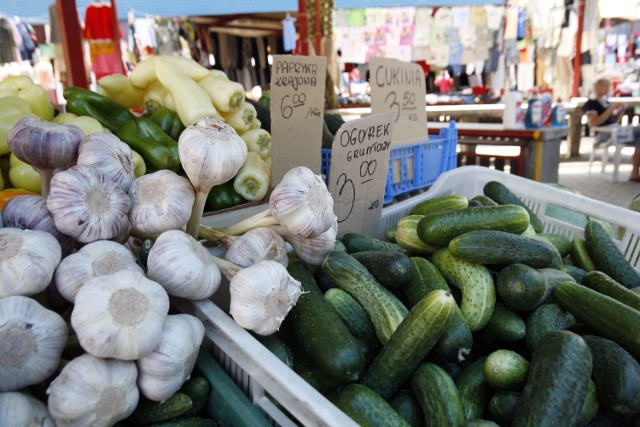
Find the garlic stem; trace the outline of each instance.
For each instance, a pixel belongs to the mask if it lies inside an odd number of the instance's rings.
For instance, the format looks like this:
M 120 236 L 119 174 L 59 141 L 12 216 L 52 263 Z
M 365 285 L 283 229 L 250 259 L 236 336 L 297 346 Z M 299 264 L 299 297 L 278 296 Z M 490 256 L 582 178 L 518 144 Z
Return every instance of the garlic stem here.
M 50 189 L 50 182 L 53 175 L 53 170 L 48 169 L 44 169 L 33 167 L 34 170 L 40 174 L 41 180 L 41 192 L 40 192 L 43 197 L 47 197 L 49 193 Z
M 196 191 L 195 198 L 192 210 L 191 215 L 187 224 L 186 229 L 186 233 L 197 239 L 199 231 L 201 221 L 205 205 L 208 195 L 210 189 L 204 192 L 202 191 Z
M 221 245 L 227 247 L 231 246 L 231 244 L 240 236 L 235 236 L 224 233 L 222 230 L 205 226 L 201 224 L 198 235 L 199 239 L 205 239 L 212 243 Z
M 213 256 L 214 263 L 218 266 L 219 269 L 226 278 L 230 281 L 242 268 L 235 264 L 223 259 Z
M 251 217 L 245 219 L 231 226 L 221 230 L 224 234 L 233 235 L 239 235 L 243 234 L 251 229 L 259 227 L 267 227 L 275 225 L 278 225 L 278 221 L 273 216 L 270 210 L 268 209 Z

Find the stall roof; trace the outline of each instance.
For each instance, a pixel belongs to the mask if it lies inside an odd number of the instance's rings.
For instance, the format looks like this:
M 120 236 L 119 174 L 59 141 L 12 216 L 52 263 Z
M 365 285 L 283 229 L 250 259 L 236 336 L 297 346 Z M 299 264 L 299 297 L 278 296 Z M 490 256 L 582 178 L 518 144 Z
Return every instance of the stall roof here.
M 403 0 L 401 3 L 402 6 L 425 6 L 429 7 L 444 6 L 459 6 L 485 4 L 504 5 L 506 0 Z M 369 7 L 395 7 L 399 6 L 398 1 L 382 0 L 370 0 L 366 1 L 358 0 L 334 0 L 334 7 L 338 9 L 343 9 Z

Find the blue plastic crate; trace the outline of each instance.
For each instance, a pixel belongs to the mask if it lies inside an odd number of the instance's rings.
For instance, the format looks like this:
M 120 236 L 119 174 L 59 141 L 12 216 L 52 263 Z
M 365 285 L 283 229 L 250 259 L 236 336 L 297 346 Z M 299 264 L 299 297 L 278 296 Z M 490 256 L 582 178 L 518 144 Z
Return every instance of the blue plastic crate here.
M 455 121 L 451 121 L 449 127 L 441 129 L 439 135 L 431 138 L 427 142 L 391 148 L 384 200 L 385 204 L 392 202 L 393 198 L 398 195 L 430 186 L 442 173 L 455 168 L 457 164 L 457 157 L 456 153 L 458 136 Z M 331 149 L 322 149 L 321 173 L 325 176 L 325 180 L 328 185 L 331 156 Z

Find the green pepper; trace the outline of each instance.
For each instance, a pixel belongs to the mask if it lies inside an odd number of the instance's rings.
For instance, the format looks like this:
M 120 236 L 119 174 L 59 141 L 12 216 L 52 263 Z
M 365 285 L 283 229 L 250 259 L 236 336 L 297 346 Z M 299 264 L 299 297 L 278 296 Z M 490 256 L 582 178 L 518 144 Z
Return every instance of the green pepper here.
M 237 206 L 247 202 L 244 198 L 236 192 L 233 186 L 233 178 L 231 180 L 223 184 L 214 186 L 208 194 L 206 206 L 211 211 L 216 211 Z
M 126 122 L 136 117 L 126 108 L 114 101 L 102 95 L 92 91 L 75 87 L 64 88 L 64 96 L 67 101 L 66 107 L 66 111 L 80 116 L 89 116 L 98 120 L 102 125 L 113 133 L 117 133 Z
M 176 170 L 180 165 L 179 159 L 172 154 L 171 149 L 161 143 L 147 139 L 142 135 L 142 131 L 138 121 L 134 118 L 125 122 L 117 131 L 116 136 L 129 145 L 131 149 L 139 153 L 147 163 L 153 166 L 148 170 L 157 169 L 167 169 Z
M 178 144 L 175 139 L 172 138 L 164 132 L 162 128 L 149 118 L 140 117 L 136 119 L 138 124 L 139 133 L 141 137 L 151 142 L 157 142 L 168 148 L 176 163 L 176 167 L 180 166 L 179 157 Z
M 162 130 L 174 140 L 177 141 L 180 135 L 185 128 L 177 114 L 168 108 L 162 106 L 158 106 L 149 117 L 149 119 L 159 126 Z

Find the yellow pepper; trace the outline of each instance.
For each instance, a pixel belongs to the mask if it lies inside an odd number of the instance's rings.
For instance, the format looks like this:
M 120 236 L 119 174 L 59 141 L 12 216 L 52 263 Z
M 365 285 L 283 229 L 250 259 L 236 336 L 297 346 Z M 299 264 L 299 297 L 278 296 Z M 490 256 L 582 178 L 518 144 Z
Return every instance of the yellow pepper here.
M 41 190 L 41 178 L 38 172 L 33 169 L 32 166 L 20 160 L 13 154 L 11 154 L 10 161 L 9 178 L 14 188 L 19 188 L 40 194 Z
M 7 136 L 9 131 L 18 120 L 24 117 L 33 117 L 35 116 L 31 111 L 28 103 L 22 99 L 12 96 L 5 96 L 0 98 L 0 156 L 10 153 L 10 150 L 7 144 Z
M 0 97 L 9 96 L 14 96 L 26 101 L 29 105 L 31 112 L 42 119 L 50 121 L 53 119 L 54 111 L 52 104 L 48 100 L 47 95 L 43 87 L 34 83 L 30 77 L 26 76 L 10 76 L 0 82 Z
M 85 135 L 89 135 L 94 133 L 103 132 L 111 132 L 102 126 L 98 120 L 92 117 L 86 116 L 78 116 L 72 113 L 62 113 L 54 118 L 52 122 L 63 124 L 67 124 L 74 125 L 81 129 Z
M 103 95 L 117 102 L 124 107 L 131 109 L 136 109 L 142 106 L 145 96 L 145 92 L 132 84 L 131 80 L 124 75 L 116 73 L 102 77 L 97 82 Z

